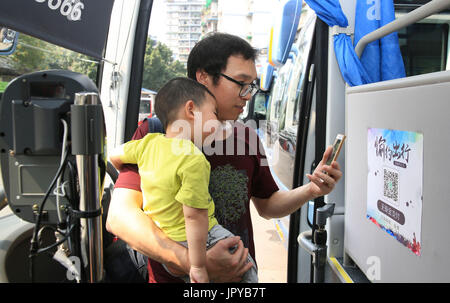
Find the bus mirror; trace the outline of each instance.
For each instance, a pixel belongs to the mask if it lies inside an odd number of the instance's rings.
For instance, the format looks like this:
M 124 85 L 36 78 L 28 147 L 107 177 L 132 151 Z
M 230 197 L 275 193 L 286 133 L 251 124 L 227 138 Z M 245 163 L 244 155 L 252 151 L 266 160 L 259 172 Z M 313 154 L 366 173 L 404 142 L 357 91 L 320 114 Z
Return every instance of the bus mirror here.
M 15 31 L 5 27 L 1 27 L 0 32 L 0 55 L 8 55 L 14 52 L 16 48 L 17 44 L 18 33 Z

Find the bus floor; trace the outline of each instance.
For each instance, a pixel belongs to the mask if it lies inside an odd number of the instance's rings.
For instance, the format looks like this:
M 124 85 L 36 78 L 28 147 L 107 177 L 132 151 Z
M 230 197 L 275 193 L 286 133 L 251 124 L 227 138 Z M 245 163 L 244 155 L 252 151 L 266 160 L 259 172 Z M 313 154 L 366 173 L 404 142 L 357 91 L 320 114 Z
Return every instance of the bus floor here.
M 252 202 L 250 204 L 251 214 L 253 226 L 256 255 L 256 261 L 258 265 L 258 277 L 260 283 L 287 283 L 287 250 L 284 246 L 279 237 L 273 220 L 267 220 L 259 216 Z

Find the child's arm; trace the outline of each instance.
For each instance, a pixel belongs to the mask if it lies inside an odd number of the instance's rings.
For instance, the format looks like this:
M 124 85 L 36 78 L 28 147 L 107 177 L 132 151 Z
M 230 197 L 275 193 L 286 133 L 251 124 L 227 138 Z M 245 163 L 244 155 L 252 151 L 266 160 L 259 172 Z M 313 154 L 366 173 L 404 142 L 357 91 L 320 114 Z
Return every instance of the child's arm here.
M 111 153 L 109 155 L 109 160 L 117 170 L 120 170 L 122 167 L 124 163 L 122 162 L 120 158 L 124 153 L 123 144 L 113 149 Z
M 206 270 L 206 243 L 209 223 L 208 220 L 208 209 L 198 209 L 183 205 L 183 209 L 185 220 L 186 230 L 186 234 L 188 245 L 188 251 L 190 262 L 190 278 L 192 283 L 206 283 L 210 281 Z

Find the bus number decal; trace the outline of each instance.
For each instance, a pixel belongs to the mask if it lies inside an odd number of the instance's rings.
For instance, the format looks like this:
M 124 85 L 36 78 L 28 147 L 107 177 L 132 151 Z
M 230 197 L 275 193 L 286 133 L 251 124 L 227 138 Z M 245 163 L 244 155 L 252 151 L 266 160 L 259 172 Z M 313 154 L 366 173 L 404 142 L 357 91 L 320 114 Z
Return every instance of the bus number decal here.
M 58 11 L 70 21 L 77 21 L 81 19 L 82 10 L 84 9 L 84 3 L 79 0 L 35 0 L 36 2 L 41 3 L 47 2 L 48 6 L 51 10 L 60 10 Z

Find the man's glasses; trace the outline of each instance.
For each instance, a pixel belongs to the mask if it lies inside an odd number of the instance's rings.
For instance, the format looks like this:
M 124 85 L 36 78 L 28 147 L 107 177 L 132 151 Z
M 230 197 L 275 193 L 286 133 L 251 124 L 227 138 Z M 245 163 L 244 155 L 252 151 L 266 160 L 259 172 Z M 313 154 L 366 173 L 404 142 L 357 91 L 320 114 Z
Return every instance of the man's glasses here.
M 224 77 L 226 79 L 237 84 L 241 87 L 239 95 L 240 97 L 244 97 L 249 93 L 250 93 L 252 97 L 256 94 L 259 90 L 255 82 L 250 83 L 246 83 L 239 81 L 236 80 L 222 73 L 219 74 Z

